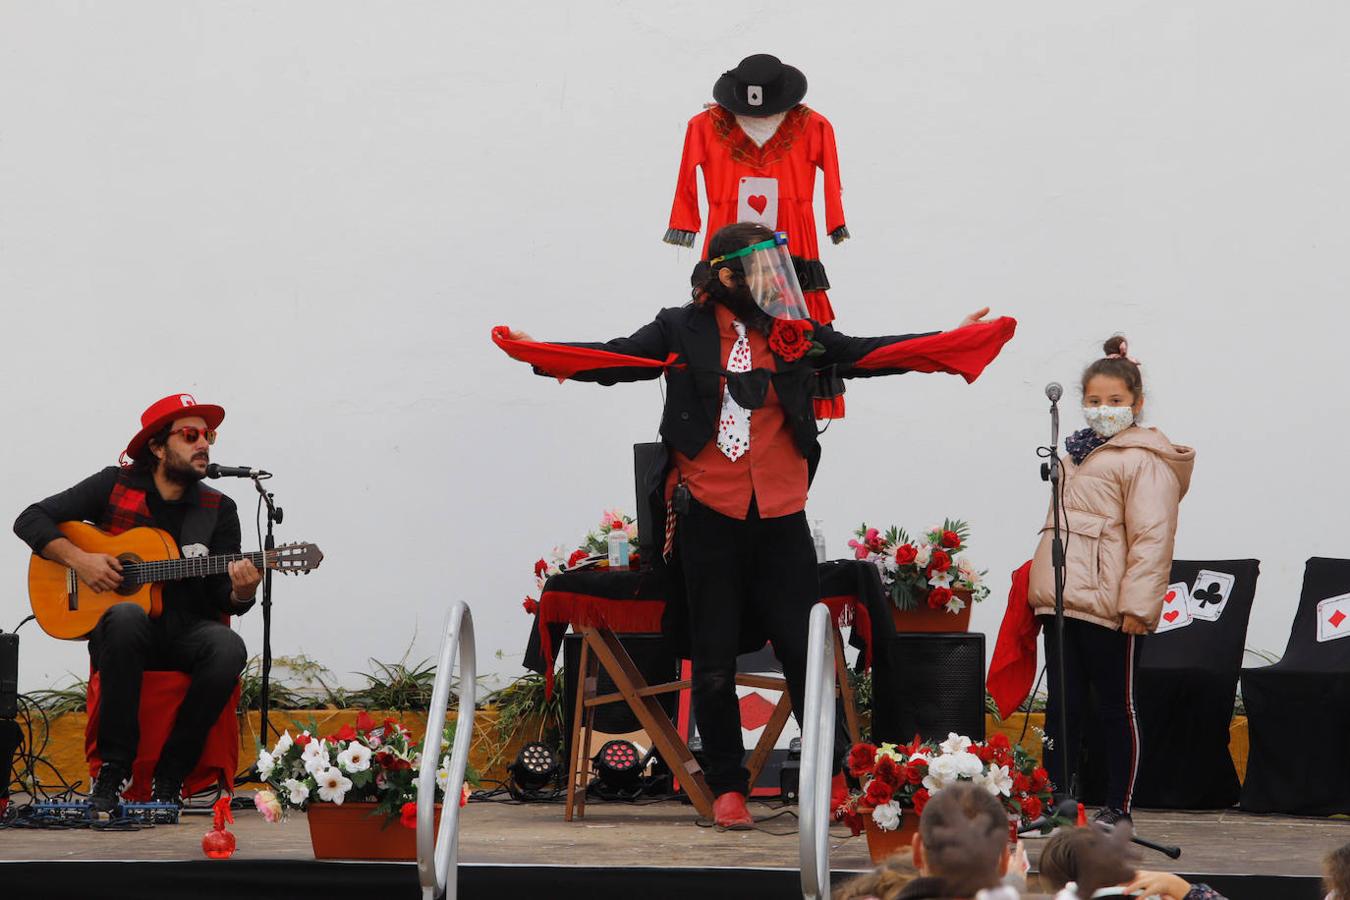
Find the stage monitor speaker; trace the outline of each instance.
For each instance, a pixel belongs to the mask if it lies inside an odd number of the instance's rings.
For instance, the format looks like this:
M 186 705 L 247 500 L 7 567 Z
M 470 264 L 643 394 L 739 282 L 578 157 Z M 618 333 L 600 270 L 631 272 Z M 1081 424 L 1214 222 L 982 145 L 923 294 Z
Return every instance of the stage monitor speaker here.
M 18 679 L 18 635 L 13 633 L 0 633 L 0 719 L 13 719 L 17 717 Z
M 945 739 L 951 731 L 981 742 L 985 735 L 985 640 L 983 634 L 955 633 L 914 633 L 895 635 L 875 658 L 873 696 L 874 735 L 877 741 L 908 742 L 917 734 L 926 739 Z
M 648 684 L 664 683 L 679 680 L 679 661 L 670 650 L 660 634 L 619 634 L 619 640 Z M 563 659 L 564 759 L 570 752 L 570 738 L 575 710 L 576 681 L 581 647 L 581 635 L 567 634 L 563 641 Z M 606 735 L 625 734 L 641 730 L 642 726 L 625 702 L 619 701 L 595 707 L 594 730 Z M 656 698 L 671 719 L 675 721 L 678 704 L 678 692 L 672 691 Z M 618 688 L 603 668 L 597 666 L 598 677 L 597 694 L 617 693 Z

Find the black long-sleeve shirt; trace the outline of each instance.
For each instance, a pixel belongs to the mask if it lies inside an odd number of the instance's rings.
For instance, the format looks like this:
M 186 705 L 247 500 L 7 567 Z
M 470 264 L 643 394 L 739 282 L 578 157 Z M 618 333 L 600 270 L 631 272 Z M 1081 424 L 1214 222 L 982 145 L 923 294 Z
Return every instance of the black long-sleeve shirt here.
M 107 509 L 111 492 L 122 470 L 114 465 L 81 481 L 69 489 L 32 504 L 22 511 L 14 523 L 14 532 L 38 554 L 54 539 L 62 536 L 57 523 L 69 521 L 99 522 Z M 189 615 L 215 619 L 222 614 L 238 615 L 251 608 L 252 602 L 235 604 L 230 601 L 231 583 L 228 575 L 220 574 L 165 582 L 163 595 L 166 612 L 176 615 Z M 195 483 L 189 485 L 179 500 L 169 501 L 161 496 L 151 475 L 132 474 L 131 485 L 145 492 L 147 505 L 156 526 L 169 533 L 181 549 L 181 532 L 188 509 L 200 504 L 201 488 Z M 236 503 L 222 493 L 215 525 L 208 546 L 210 555 L 237 554 L 241 548 L 241 530 Z

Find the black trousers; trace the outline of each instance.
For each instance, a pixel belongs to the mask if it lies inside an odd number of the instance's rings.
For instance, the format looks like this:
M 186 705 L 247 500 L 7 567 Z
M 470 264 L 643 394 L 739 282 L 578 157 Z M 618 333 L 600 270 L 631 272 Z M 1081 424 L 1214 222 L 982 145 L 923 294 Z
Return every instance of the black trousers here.
M 748 773 L 742 764 L 745 752 L 735 680 L 742 625 L 749 622 L 766 633 L 783 668 L 794 713 L 800 723 L 804 699 L 805 672 L 810 610 L 819 598 L 816 555 L 804 512 L 768 519 L 760 518 L 753 500 L 747 520 L 729 518 L 691 499 L 689 512 L 681 516 L 677 530 L 690 619 L 693 709 L 703 744 L 705 775 L 714 796 L 733 791 L 748 794 Z
M 1066 685 L 1059 684 L 1054 616 L 1041 616 L 1046 648 L 1048 691 L 1046 714 L 1046 732 L 1052 742 L 1045 755 L 1045 768 L 1061 794 L 1068 794 L 1079 768 L 1086 716 L 1094 709 L 1103 738 L 1107 775 L 1107 806 L 1130 812 L 1140 757 L 1140 737 L 1135 698 L 1135 676 L 1142 644 L 1139 637 L 1066 616 L 1064 623 L 1064 652 Z M 1066 704 L 1068 734 L 1059 736 L 1059 705 Z M 1070 785 L 1062 785 L 1061 753 L 1066 753 Z
M 100 674 L 102 692 L 97 748 L 103 761 L 131 769 L 139 742 L 139 711 L 142 674 L 147 670 L 176 670 L 191 675 L 191 684 L 160 755 L 155 772 L 156 778 L 182 780 L 193 768 L 200 757 L 207 735 L 230 697 L 247 660 L 244 641 L 223 622 L 169 612 L 153 620 L 135 603 L 119 603 L 106 610 L 91 635 L 89 649 L 93 666 Z

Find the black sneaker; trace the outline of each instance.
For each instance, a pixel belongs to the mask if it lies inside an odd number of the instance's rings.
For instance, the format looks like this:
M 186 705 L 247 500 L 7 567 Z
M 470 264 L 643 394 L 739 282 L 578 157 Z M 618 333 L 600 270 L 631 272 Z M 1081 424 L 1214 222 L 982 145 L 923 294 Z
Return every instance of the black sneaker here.
M 158 803 L 172 804 L 182 807 L 182 780 L 170 777 L 166 777 L 157 775 L 153 780 L 151 802 Z
M 120 793 L 130 776 L 130 771 L 124 767 L 109 763 L 103 763 L 86 802 L 97 816 L 110 815 L 120 802 Z
M 1101 824 L 1113 827 L 1122 822 L 1129 824 L 1132 828 L 1133 823 L 1131 814 L 1119 809 L 1108 807 L 1103 807 L 1092 817 L 1092 824 Z

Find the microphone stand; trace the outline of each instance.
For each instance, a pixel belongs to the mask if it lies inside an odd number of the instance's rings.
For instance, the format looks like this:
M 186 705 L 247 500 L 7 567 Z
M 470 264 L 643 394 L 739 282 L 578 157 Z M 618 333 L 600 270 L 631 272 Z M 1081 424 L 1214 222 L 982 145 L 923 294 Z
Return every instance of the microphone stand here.
M 274 525 L 282 522 L 284 511 L 274 504 L 274 495 L 265 489 L 261 482 L 271 476 L 265 472 L 253 476 L 255 487 L 267 508 L 267 528 L 264 543 L 262 597 L 261 605 L 263 626 L 263 643 L 259 705 L 260 715 L 260 739 L 265 746 L 269 739 L 270 724 L 269 719 L 270 699 L 269 692 L 272 658 L 270 638 L 271 629 L 272 585 L 273 570 L 266 565 L 268 553 L 275 550 Z
M 1075 794 L 1070 784 L 1068 769 L 1067 727 L 1066 680 L 1064 649 L 1064 589 L 1066 577 L 1066 563 L 1061 520 L 1061 468 L 1057 450 L 1059 429 L 1058 393 L 1051 397 L 1051 442 L 1048 448 L 1039 448 L 1039 454 L 1049 459 L 1041 465 L 1041 478 L 1051 484 L 1053 533 L 1052 544 L 1052 565 L 1054 576 L 1055 614 L 1055 639 L 1057 651 L 1057 675 L 1060 693 L 1058 708 L 1058 729 L 1061 789 L 1071 796 Z

